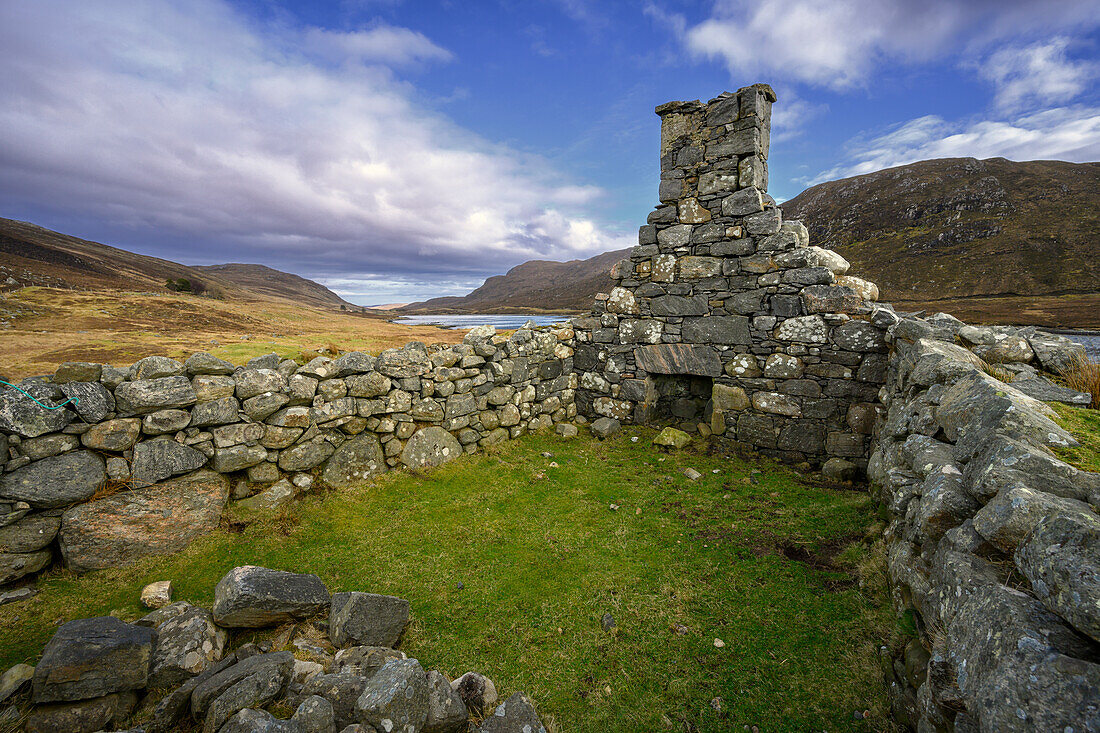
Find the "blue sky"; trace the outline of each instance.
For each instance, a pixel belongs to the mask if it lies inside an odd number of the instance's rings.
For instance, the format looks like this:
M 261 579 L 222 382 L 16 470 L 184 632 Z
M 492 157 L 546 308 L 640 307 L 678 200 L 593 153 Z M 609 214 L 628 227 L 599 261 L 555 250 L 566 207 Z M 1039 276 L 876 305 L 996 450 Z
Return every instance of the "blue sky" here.
M 628 246 L 656 200 L 659 122 L 652 107 L 672 99 L 705 99 L 758 81 L 777 90 L 771 160 L 771 194 L 783 201 L 813 183 L 928 158 L 961 156 L 1088 161 L 1100 160 L 1100 17 L 1093 0 L 1028 0 L 794 0 L 442 2 L 387 0 L 0 0 L 0 216 L 28 220 L 63 232 L 190 264 L 257 262 L 317 279 L 358 304 L 404 301 L 467 292 L 488 276 L 532 258 L 565 260 Z

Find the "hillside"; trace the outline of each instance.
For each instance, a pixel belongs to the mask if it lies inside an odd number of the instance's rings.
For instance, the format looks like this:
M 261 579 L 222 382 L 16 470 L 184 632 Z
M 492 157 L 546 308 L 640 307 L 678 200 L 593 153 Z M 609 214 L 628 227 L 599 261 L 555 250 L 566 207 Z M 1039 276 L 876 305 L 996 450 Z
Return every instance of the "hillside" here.
M 987 159 L 962 158 L 930 160 L 813 186 L 782 205 L 785 218 L 799 219 L 808 226 L 813 243 L 838 251 L 853 264 L 853 271 L 879 284 L 884 301 L 922 301 L 1000 296 L 1041 296 L 1100 292 L 1100 264 L 1096 255 L 1100 241 L 1100 163 L 1075 164 L 1057 161 L 1012 162 L 1002 158 Z
M 331 308 L 349 304 L 333 292 L 313 281 L 259 265 L 188 266 L 63 234 L 25 222 L 0 218 L 0 288 L 8 289 L 19 286 L 41 286 L 79 290 L 123 290 L 167 293 L 166 280 L 186 279 L 194 292 L 230 299 L 265 299 L 276 298 L 313 306 Z
M 433 298 L 427 301 L 411 304 L 399 310 L 408 313 L 487 313 L 507 311 L 515 312 L 578 311 L 590 309 L 596 292 L 607 291 L 611 286 L 608 270 L 627 254 L 629 250 L 618 250 L 601 254 L 588 259 L 563 262 L 533 260 L 514 267 L 505 274 L 488 278 L 484 284 L 466 296 Z

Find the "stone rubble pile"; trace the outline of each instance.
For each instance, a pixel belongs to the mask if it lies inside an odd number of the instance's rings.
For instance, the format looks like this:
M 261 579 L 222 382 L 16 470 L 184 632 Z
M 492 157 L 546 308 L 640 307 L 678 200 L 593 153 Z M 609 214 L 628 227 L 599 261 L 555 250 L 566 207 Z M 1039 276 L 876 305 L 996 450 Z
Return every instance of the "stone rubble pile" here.
M 129 733 L 159 733 L 175 730 L 200 730 L 204 733 L 444 733 L 546 733 L 537 713 L 524 693 L 516 693 L 497 706 L 497 690 L 490 679 L 472 671 L 453 681 L 437 670 L 428 671 L 397 648 L 409 619 L 409 603 L 401 598 L 358 592 L 329 594 L 319 577 L 248 566 L 234 568 L 217 584 L 212 611 L 182 601 L 165 606 L 130 624 L 110 616 L 75 620 L 62 625 L 47 644 L 36 667 L 17 665 L 0 678 L 0 725 L 22 719 L 25 733 L 84 733 L 121 729 L 133 719 L 141 720 Z M 246 643 L 231 649 L 230 632 L 281 626 L 285 649 L 273 650 L 271 643 Z M 266 708 L 281 708 L 294 714 L 282 720 Z M 9 702 L 24 698 L 23 712 Z
M 884 664 L 897 721 L 920 731 L 1090 731 L 1100 727 L 1100 473 L 1080 471 L 1057 458 L 1052 449 L 1075 445 L 1075 439 L 1052 420 L 1053 410 L 1041 400 L 1081 404 L 1088 396 L 1053 385 L 1039 370 L 1056 371 L 1081 352 L 1081 347 L 1063 338 L 1025 329 L 972 327 L 942 313 L 928 318 L 906 317 L 889 330 L 893 353 L 881 399 L 885 408 L 867 473 L 891 520 L 886 531 L 888 572 L 896 609 L 914 622 L 918 634 L 902 649 L 884 650 Z M 997 364 L 1010 383 L 989 375 L 989 364 Z
M 339 489 L 398 466 L 429 467 L 534 430 L 543 430 L 574 417 L 573 329 L 523 327 L 505 338 L 489 326 L 472 330 L 460 345 L 427 347 L 417 342 L 373 356 L 353 351 L 334 359 L 319 356 L 303 366 L 270 353 L 239 367 L 202 352 L 182 362 L 154 355 L 125 368 L 89 363 L 63 363 L 52 377 L 24 379 L 18 386 L 49 406 L 77 398 L 56 411 L 45 409 L 11 387 L 0 389 L 0 587 L 46 568 L 58 555 L 70 569 L 82 571 L 116 566 L 145 555 L 175 552 L 217 525 L 231 498 L 234 515 L 244 520 L 273 511 L 317 484 Z
M 671 102 L 656 108 L 662 120 L 660 203 L 639 232 L 639 245 L 611 271 L 617 286 L 599 300 L 592 316 L 576 320 L 577 409 L 588 418 L 603 416 L 626 422 L 676 422 L 689 431 L 722 435 L 783 461 L 820 465 L 832 459 L 835 472 L 851 471 L 865 467 L 876 409 L 875 402 L 887 368 L 885 329 L 898 319 L 888 307 L 876 306 L 877 286 L 848 274 L 849 264 L 834 252 L 810 245 L 807 229 L 797 221 L 784 222 L 775 201 L 766 193 L 771 106 L 776 97 L 769 86 L 757 84 L 707 102 Z

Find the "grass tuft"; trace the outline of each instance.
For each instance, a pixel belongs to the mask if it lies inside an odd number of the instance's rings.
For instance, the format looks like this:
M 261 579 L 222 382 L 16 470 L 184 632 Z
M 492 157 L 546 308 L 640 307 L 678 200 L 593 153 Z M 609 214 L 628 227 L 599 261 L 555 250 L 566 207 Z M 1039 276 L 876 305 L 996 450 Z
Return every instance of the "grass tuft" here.
M 1059 374 L 1069 387 L 1078 391 L 1090 393 L 1092 397 L 1090 409 L 1100 409 L 1100 363 L 1091 362 L 1084 354 L 1077 354 L 1070 364 L 1059 370 Z

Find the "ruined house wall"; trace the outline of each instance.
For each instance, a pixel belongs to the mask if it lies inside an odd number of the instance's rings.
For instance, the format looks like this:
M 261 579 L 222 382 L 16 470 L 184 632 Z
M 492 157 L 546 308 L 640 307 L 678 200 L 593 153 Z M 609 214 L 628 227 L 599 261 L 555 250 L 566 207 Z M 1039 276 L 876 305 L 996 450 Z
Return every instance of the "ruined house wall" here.
M 577 331 L 578 410 L 587 417 L 606 416 L 637 423 L 679 421 L 706 434 L 720 434 L 777 459 L 821 465 L 832 459 L 839 474 L 865 467 L 877 396 L 886 372 L 885 327 L 895 320 L 891 310 L 876 307 L 877 287 L 847 274 L 848 263 L 835 253 L 810 245 L 807 229 L 797 221 L 786 221 L 767 190 L 771 106 L 776 97 L 769 86 L 757 84 L 707 102 L 670 102 L 655 109 L 661 120 L 661 175 L 658 205 L 639 232 L 639 245 L 611 271 L 616 287 L 599 299 L 591 316 L 573 321 Z M 692 417 L 692 400 L 707 389 L 700 413 Z M 661 403 L 672 405 L 669 417 Z

